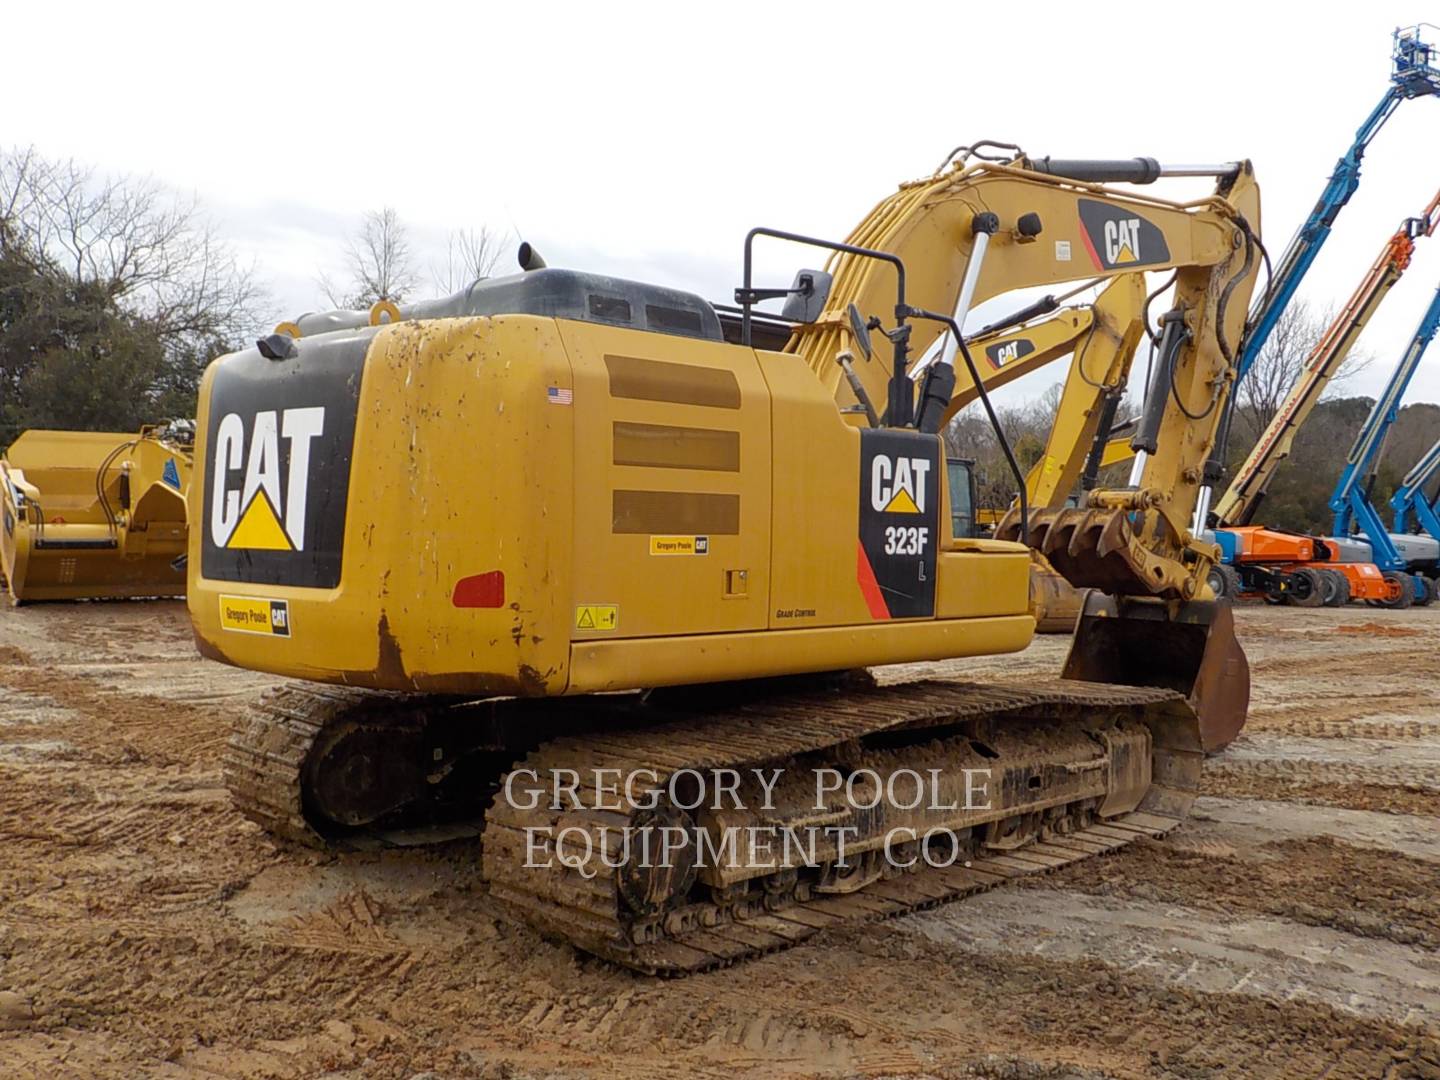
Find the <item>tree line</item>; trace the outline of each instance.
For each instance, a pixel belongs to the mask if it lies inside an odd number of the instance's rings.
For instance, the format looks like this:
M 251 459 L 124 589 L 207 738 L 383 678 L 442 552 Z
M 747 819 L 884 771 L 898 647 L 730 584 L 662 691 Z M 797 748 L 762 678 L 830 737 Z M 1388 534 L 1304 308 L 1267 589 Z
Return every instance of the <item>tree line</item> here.
M 194 417 L 199 380 L 211 359 L 243 346 L 284 317 L 253 268 L 243 262 L 196 199 L 182 196 L 149 179 L 107 176 L 71 160 L 51 160 L 30 149 L 0 150 L 0 451 L 26 428 L 129 431 L 169 418 Z M 381 298 L 402 303 L 424 286 L 446 294 L 490 274 L 508 242 L 508 236 L 486 227 L 452 230 L 439 253 L 422 252 L 393 207 L 367 213 L 342 251 L 339 275 L 317 274 L 318 306 L 368 308 Z
M 25 149 L 0 152 L 0 449 L 26 428 L 133 431 L 145 423 L 194 415 L 198 382 L 210 359 L 241 346 L 278 320 L 273 301 L 252 268 L 242 262 L 195 199 L 179 196 L 151 180 L 107 177 L 72 161 L 54 161 Z M 488 228 L 453 229 L 440 252 L 423 251 L 395 210 L 388 207 L 365 214 L 342 251 L 340 272 L 316 275 L 316 293 L 328 307 L 367 308 L 382 298 L 402 304 L 426 288 L 441 296 L 490 275 L 512 238 Z M 1310 532 L 1329 528 L 1328 497 L 1349 446 L 1372 404 L 1368 398 L 1337 397 L 1322 401 L 1296 438 L 1291 458 L 1277 473 L 1260 516 L 1268 523 Z M 1297 301 L 1285 314 L 1241 388 L 1227 456 L 1233 473 L 1279 407 L 1332 316 Z M 974 406 L 958 415 L 945 435 L 950 452 L 977 460 L 981 507 L 1004 510 L 1015 497 L 1015 484 L 987 421 Z M 1399 416 L 1373 491 L 1377 504 L 1388 498 L 1401 477 L 1440 432 L 1440 406 L 1411 404 Z M 1039 459 L 1058 403 L 1059 386 L 1026 405 L 999 410 L 1002 428 L 1025 469 Z M 1331 392 L 1374 359 L 1361 353 L 1350 358 Z M 1124 483 L 1124 466 L 1102 480 Z M 1136 410 L 1127 404 L 1118 413 L 1123 419 Z

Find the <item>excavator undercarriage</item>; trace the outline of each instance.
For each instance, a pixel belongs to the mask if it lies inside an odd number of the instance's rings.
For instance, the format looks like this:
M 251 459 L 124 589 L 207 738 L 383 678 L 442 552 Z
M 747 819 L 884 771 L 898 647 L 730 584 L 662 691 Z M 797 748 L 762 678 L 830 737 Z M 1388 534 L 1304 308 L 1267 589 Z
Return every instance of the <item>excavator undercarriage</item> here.
M 540 928 L 630 968 L 665 976 L 698 971 L 789 946 L 823 929 L 885 918 L 953 899 L 1169 831 L 1184 817 L 1195 794 L 1203 755 L 1194 713 L 1178 691 L 1061 680 L 1021 685 L 926 681 L 882 688 L 839 679 L 828 686 L 718 688 L 730 706 L 714 707 L 716 689 L 653 700 L 603 699 L 565 704 L 514 701 L 470 703 L 295 684 L 272 691 L 238 727 L 225 758 L 226 779 L 241 810 L 276 836 L 305 846 L 417 843 L 482 833 L 484 871 L 493 895 Z M 516 759 L 521 734 L 547 724 L 562 730 Z

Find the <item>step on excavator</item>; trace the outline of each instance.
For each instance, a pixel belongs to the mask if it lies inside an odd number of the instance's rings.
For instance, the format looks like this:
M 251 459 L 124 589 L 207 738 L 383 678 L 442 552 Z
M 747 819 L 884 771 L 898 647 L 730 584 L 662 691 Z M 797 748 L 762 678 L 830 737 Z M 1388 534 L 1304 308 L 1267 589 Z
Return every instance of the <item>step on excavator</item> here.
M 736 304 L 725 308 L 679 290 L 547 266 L 524 244 L 520 271 L 439 300 L 307 317 L 207 368 L 200 394 L 187 601 L 201 652 L 212 660 L 295 678 L 235 718 L 224 771 L 236 805 L 279 839 L 312 846 L 407 842 L 480 831 L 490 895 L 541 931 L 638 971 L 676 976 L 788 946 L 824 929 L 936 904 L 1173 829 L 1193 801 L 1205 749 L 1232 739 L 1248 708 L 1249 670 L 1226 603 L 1206 599 L 1205 579 L 1218 551 L 1188 532 L 1259 267 L 1260 194 L 1249 162 L 1166 169 L 1153 160 L 1052 160 L 989 145 L 957 149 L 937 171 L 882 200 L 843 243 L 758 227 L 747 236 Z M 971 305 L 1020 290 L 1143 270 L 1177 271 L 1167 330 L 1167 386 L 1142 419 L 1155 447 L 1135 488 L 1091 491 L 1089 508 L 1030 511 L 1029 531 L 1071 533 L 1056 568 L 1089 595 L 1060 678 L 1006 683 L 932 679 L 883 687 L 855 673 L 873 665 L 1014 653 L 1032 640 L 1026 545 L 953 536 L 940 428 L 961 370 L 984 383 L 960 328 Z M 827 264 L 773 289 L 752 280 L 753 247 L 783 242 L 825 251 Z M 1213 195 L 1183 202 L 1112 184 L 1149 184 L 1174 175 L 1214 177 Z M 912 362 L 948 330 L 945 346 L 916 383 Z M 754 311 L 767 298 L 786 302 L 784 322 Z M 983 386 L 979 397 L 1021 482 Z
M 18 437 L 0 460 L 0 510 L 4 527 L 0 537 L 0 566 L 10 601 L 17 604 L 31 601 L 184 596 L 186 580 L 183 558 L 187 547 L 186 492 L 190 477 L 194 436 L 194 421 L 185 420 L 145 427 L 137 434 L 30 429 Z

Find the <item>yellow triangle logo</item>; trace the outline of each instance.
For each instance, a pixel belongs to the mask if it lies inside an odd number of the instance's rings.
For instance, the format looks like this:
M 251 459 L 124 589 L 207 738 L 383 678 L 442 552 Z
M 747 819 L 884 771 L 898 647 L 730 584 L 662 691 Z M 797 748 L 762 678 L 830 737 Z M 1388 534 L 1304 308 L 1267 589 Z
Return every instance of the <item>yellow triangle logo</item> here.
M 595 629 L 595 623 L 591 612 L 588 608 L 582 610 L 579 620 L 577 622 L 577 628 L 582 629 Z
M 293 547 L 264 491 L 257 491 L 226 544 L 226 548 L 236 548 L 281 551 L 292 551 Z
M 897 490 L 890 501 L 885 507 L 884 512 L 891 513 L 908 513 L 917 514 L 921 512 L 908 492 L 902 488 Z
M 1122 245 L 1114 260 L 1114 264 L 1118 264 L 1135 262 L 1136 258 L 1128 244 Z

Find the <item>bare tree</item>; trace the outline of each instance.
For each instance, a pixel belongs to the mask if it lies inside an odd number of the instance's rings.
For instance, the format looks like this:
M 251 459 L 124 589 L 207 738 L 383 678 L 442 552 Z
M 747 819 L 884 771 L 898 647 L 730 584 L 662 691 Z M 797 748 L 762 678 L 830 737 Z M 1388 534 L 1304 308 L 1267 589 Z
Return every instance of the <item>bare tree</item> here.
M 365 213 L 359 232 L 349 242 L 346 255 L 346 281 L 337 287 L 324 273 L 319 276 L 319 285 L 333 306 L 344 308 L 367 308 L 382 299 L 398 303 L 406 299 L 419 282 L 409 232 L 393 207 Z
M 100 175 L 72 160 L 49 161 L 28 147 L 0 154 L 0 249 L 23 253 L 82 285 L 95 285 L 129 314 L 147 320 L 167 351 L 194 349 L 199 342 L 235 341 L 257 325 L 265 296 L 251 269 L 242 265 L 193 198 L 178 197 L 153 180 Z
M 1294 300 L 1282 314 L 1256 360 L 1238 388 L 1237 417 L 1241 436 L 1248 436 L 1248 443 L 1253 444 L 1273 420 L 1335 318 L 1334 309 L 1316 311 L 1305 300 Z M 1365 369 L 1374 359 L 1373 354 L 1353 348 L 1331 380 L 1325 396 L 1332 397 L 1346 381 Z
M 510 237 L 508 232 L 499 232 L 487 226 L 453 230 L 448 234 L 445 260 L 432 267 L 432 279 L 438 292 L 445 294 L 454 292 L 490 275 L 508 245 Z

